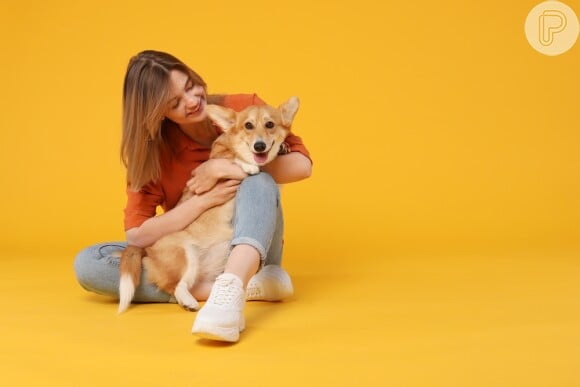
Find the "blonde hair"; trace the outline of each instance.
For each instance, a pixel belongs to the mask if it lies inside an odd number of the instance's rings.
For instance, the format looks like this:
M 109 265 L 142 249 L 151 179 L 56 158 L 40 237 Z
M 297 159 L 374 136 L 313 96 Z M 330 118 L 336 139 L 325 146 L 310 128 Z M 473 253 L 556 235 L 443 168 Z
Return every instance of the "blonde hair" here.
M 123 126 L 121 148 L 121 159 L 127 170 L 127 180 L 132 190 L 139 191 L 146 183 L 158 181 L 161 174 L 161 157 L 164 152 L 168 151 L 164 137 L 164 128 L 173 123 L 164 117 L 167 108 L 170 71 L 178 70 L 189 76 L 195 85 L 200 85 L 206 88 L 206 84 L 200 76 L 178 59 L 171 55 L 163 52 L 148 50 L 136 55 L 130 60 L 124 80 L 123 95 Z

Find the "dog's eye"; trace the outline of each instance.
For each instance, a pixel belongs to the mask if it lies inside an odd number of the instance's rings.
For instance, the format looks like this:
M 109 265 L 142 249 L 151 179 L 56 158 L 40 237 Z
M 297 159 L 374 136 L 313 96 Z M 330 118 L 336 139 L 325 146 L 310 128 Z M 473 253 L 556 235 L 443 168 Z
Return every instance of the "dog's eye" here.
M 254 125 L 250 122 L 246 122 L 245 124 L 245 128 L 248 129 L 254 129 Z
M 275 126 L 274 122 L 270 121 L 268 121 L 265 123 L 265 127 L 269 129 L 275 128 L 273 127 Z

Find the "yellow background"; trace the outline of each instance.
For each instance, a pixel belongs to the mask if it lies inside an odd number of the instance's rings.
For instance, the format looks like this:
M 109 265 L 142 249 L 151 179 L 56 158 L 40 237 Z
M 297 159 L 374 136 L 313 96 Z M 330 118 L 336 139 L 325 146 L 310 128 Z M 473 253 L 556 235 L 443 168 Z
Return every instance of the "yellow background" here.
M 326 385 L 463 386 L 580 386 L 579 284 L 580 158 L 580 43 L 561 56 L 547 57 L 531 49 L 524 34 L 524 21 L 537 1 L 304 1 L 57 1 L 35 1 L 4 1 L 0 7 L 1 86 L 0 149 L 2 220 L 0 253 L 7 266 L 0 274 L 4 302 L 1 330 L 4 375 L 21 377 L 21 385 L 78 385 L 129 382 L 216 385 L 235 380 L 256 385 L 295 385 L 309 380 Z M 82 291 L 75 283 L 71 263 L 76 251 L 96 242 L 123 239 L 124 173 L 119 157 L 122 80 L 129 57 L 146 48 L 170 52 L 192 66 L 207 82 L 211 93 L 255 92 L 274 105 L 296 94 L 302 103 L 294 128 L 307 144 L 315 162 L 312 179 L 282 188 L 287 227 L 285 264 L 295 280 L 297 295 L 288 303 L 247 305 L 249 330 L 236 347 L 204 346 L 187 335 L 192 317 L 173 305 L 140 305 L 121 317 L 115 316 L 115 304 Z M 579 14 L 580 1 L 566 1 Z

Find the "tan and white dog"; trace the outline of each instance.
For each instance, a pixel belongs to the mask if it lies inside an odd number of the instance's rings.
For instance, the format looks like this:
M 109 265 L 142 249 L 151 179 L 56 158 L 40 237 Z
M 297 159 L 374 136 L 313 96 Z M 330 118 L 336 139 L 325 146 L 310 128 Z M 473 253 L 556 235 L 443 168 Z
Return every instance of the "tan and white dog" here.
M 119 294 L 120 292 L 119 313 L 125 311 L 130 305 L 141 276 L 141 259 L 148 275 L 148 280 L 167 293 L 173 294 L 179 304 L 187 310 L 198 310 L 198 302 L 189 291 L 198 280 L 213 281 L 224 269 L 232 235 L 232 222 L 234 199 L 223 204 L 207 210 L 184 230 L 166 235 L 150 247 L 144 249 L 129 245 L 123 252 L 121 257 Z M 206 107 L 208 116 L 223 132 L 213 143 L 210 158 L 218 158 L 231 159 L 250 175 L 259 173 L 261 167 L 275 158 L 290 130 L 292 122 L 299 106 L 298 98 L 292 97 L 277 108 L 266 105 L 262 106 L 252 105 L 238 113 L 231 109 L 211 104 Z M 193 194 L 186 188 L 180 202 L 189 199 Z

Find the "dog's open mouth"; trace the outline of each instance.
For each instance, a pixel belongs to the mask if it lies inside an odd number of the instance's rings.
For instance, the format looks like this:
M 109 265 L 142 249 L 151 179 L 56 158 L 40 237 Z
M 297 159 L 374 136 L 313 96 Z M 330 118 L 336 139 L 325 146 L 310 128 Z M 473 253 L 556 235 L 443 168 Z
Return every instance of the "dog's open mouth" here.
M 259 165 L 265 164 L 267 161 L 268 155 L 268 151 L 261 153 L 253 153 L 254 161 Z

